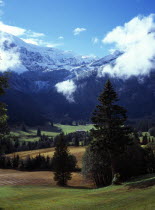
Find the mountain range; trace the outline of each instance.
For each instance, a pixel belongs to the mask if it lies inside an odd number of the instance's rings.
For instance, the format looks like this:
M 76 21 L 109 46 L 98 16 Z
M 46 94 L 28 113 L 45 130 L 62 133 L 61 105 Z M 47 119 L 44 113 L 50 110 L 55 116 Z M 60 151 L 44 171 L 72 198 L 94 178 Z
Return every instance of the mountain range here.
M 104 72 L 105 67 L 111 66 L 111 67 L 115 66 L 118 58 L 124 54 L 120 51 L 115 51 L 114 53 L 102 58 L 97 58 L 86 56 L 81 56 L 69 51 L 64 51 L 57 49 L 37 46 L 27 43 L 15 36 L 0 31 L 0 70 L 1 74 L 7 71 L 9 80 L 9 87 L 2 99 L 8 106 L 8 111 L 11 124 L 12 123 L 20 123 L 24 122 L 31 125 L 42 124 L 47 121 L 65 121 L 82 120 L 89 121 L 91 114 L 97 103 L 97 98 L 102 90 L 105 82 L 109 78 L 109 76 L 118 94 L 120 99 L 119 103 L 128 109 L 129 118 L 135 119 L 145 117 L 153 116 L 155 112 L 155 72 L 153 67 L 148 74 L 142 75 L 132 75 L 125 78 L 121 76 Z

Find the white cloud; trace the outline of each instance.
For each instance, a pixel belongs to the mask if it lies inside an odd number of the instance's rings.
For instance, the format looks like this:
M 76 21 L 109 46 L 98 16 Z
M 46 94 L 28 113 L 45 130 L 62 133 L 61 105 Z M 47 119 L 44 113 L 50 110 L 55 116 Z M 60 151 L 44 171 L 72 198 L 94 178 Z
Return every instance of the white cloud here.
M 109 65 L 109 66 L 104 67 L 101 73 L 103 74 L 105 73 L 109 73 L 112 75 L 120 76 L 124 76 L 128 77 L 132 75 L 143 75 L 148 74 L 153 66 L 151 60 L 154 58 L 155 54 L 155 33 L 152 31 L 155 31 L 155 20 L 154 22 L 155 15 L 153 14 L 150 15 L 146 17 L 139 16 L 134 18 L 123 26 L 119 26 L 115 28 L 110 32 L 106 35 L 106 36 L 102 41 L 105 45 L 105 43 L 114 44 L 116 49 L 121 50 L 119 51 L 124 51 L 124 54 L 117 58 L 116 61 L 116 65 L 113 67 Z
M 78 35 L 82 32 L 86 31 L 86 28 L 75 28 L 73 31 L 73 33 L 74 35 Z
M 2 15 L 3 17 L 3 12 L 2 8 L 4 5 L 4 1 L 2 0 L 0 0 L 0 8 L 1 6 L 0 13 L 0 19 L 1 17 Z
M 92 42 L 93 44 L 97 44 L 99 41 L 100 40 L 96 37 L 94 37 L 93 39 L 92 37 Z
M 56 84 L 55 86 L 56 88 L 58 93 L 62 93 L 66 98 L 69 102 L 74 102 L 73 94 L 76 90 L 77 86 L 75 84 L 72 80 L 66 80 L 68 81 L 64 81 Z
M 58 38 L 59 40 L 63 40 L 65 38 L 63 36 L 59 36 Z
M 14 26 L 7 25 L 2 22 L 1 20 L 0 22 L 0 30 L 7 33 L 11 34 L 15 36 L 20 36 L 25 34 L 26 32 L 26 30 L 22 28 Z
M 57 43 L 45 41 L 44 39 L 41 38 L 45 37 L 45 34 L 43 33 L 38 33 L 33 31 L 18 27 L 5 24 L 1 21 L 0 22 L 0 31 L 1 31 L 11 34 L 15 36 L 17 36 L 23 40 L 24 42 L 40 46 L 51 47 L 57 47 L 63 45 L 63 43 Z
M 7 45 L 11 44 L 11 38 L 10 36 L 5 34 L 6 33 L 1 32 L 0 35 L 0 71 L 3 72 L 11 68 L 13 70 L 17 68 L 19 68 L 20 71 L 24 71 L 23 67 L 22 69 L 21 66 L 20 57 L 18 52 L 16 48 L 17 47 L 8 48 L 6 52 L 3 42 L 7 42 Z
M 37 39 L 29 38 L 27 39 L 22 39 L 23 41 L 29 44 L 37 45 L 38 47 L 39 44 Z
M 51 47 L 57 47 L 63 45 L 63 43 L 57 43 L 49 42 L 39 39 L 35 38 L 31 38 L 25 39 L 26 38 L 21 38 L 24 42 L 35 45 L 40 46 L 49 47 L 53 48 Z
M 45 42 L 45 46 L 48 47 L 53 47 L 53 48 L 64 45 L 64 43 L 55 43 Z
M 46 35 L 43 33 L 37 33 L 32 31 L 28 31 L 27 34 L 28 35 L 31 37 L 37 38 L 38 37 L 44 37 Z
M 0 0 L 0 6 L 4 6 L 4 1 L 2 0 Z
M 0 31 L 1 31 L 11 34 L 15 36 L 25 36 L 33 38 L 42 37 L 46 35 L 42 33 L 37 33 L 30 30 L 27 30 L 23 28 L 9 25 L 5 24 L 1 21 L 0 22 Z

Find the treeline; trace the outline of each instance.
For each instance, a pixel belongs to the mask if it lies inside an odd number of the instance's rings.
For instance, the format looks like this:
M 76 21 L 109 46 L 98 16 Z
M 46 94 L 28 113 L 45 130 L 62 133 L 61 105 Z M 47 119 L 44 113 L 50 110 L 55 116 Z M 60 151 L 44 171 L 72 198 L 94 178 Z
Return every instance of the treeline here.
M 132 128 L 127 125 L 127 117 L 126 112 L 127 112 L 124 108 L 117 104 L 118 98 L 117 94 L 114 90 L 112 84 L 108 79 L 103 91 L 99 97 L 100 104 L 96 106 L 96 108 L 93 114 L 92 121 L 94 124 L 95 129 L 92 129 L 91 132 L 93 139 L 87 149 L 83 159 L 83 168 L 82 170 L 85 177 L 93 180 L 94 184 L 99 187 L 107 186 L 111 184 L 121 184 L 121 182 L 126 180 L 132 177 L 149 173 L 155 173 L 155 156 L 152 149 L 148 147 L 143 148 L 140 143 L 139 134 L 135 132 Z M 147 143 L 146 135 L 144 137 L 142 143 Z
M 24 170 L 28 171 L 39 170 L 48 170 L 53 171 L 54 167 L 54 163 L 53 158 L 52 158 L 48 156 L 46 157 L 40 154 L 35 157 L 26 156 L 28 157 L 25 159 L 21 159 L 19 155 L 14 155 L 13 157 L 5 156 L 0 156 L 0 168 L 3 169 L 9 169 Z M 70 154 L 69 157 L 69 167 L 71 171 L 75 171 L 79 170 L 76 166 L 77 162 L 76 157 Z
M 54 139 L 49 137 L 45 135 L 41 136 L 39 140 L 39 141 L 32 142 L 20 141 L 19 141 L 18 137 L 11 136 L 9 135 L 10 136 L 5 136 L 1 138 L 0 139 L 0 146 L 1 144 L 0 150 L 0 154 L 2 154 L 2 155 L 11 153 L 15 152 L 24 151 L 40 149 L 47 148 L 55 146 Z
M 119 155 L 115 160 L 115 171 L 116 169 L 115 177 L 112 177 L 111 160 L 110 156 L 106 150 L 102 150 L 104 151 L 102 153 L 98 153 L 97 151 L 92 150 L 91 146 L 87 148 L 86 152 L 83 158 L 83 166 L 82 170 L 83 174 L 86 178 L 90 179 L 94 182 L 97 187 L 101 187 L 110 185 L 112 183 L 112 179 L 114 178 L 114 182 L 119 183 L 122 181 L 128 180 L 129 178 L 146 174 L 155 173 L 155 157 L 152 149 L 150 148 L 143 148 L 139 145 L 135 143 L 134 144 L 127 147 L 125 152 L 124 153 Z
M 48 148 L 57 146 L 56 145 L 57 140 L 58 142 L 59 135 L 53 138 L 45 135 L 41 135 L 38 141 L 32 142 L 21 141 L 15 136 L 8 135 L 0 138 L 0 154 L 7 154 L 15 152 L 24 151 L 34 150 Z M 64 137 L 67 144 L 73 146 L 85 146 L 89 144 L 92 138 L 89 132 L 81 131 L 77 132 L 71 133 L 70 134 L 66 134 Z

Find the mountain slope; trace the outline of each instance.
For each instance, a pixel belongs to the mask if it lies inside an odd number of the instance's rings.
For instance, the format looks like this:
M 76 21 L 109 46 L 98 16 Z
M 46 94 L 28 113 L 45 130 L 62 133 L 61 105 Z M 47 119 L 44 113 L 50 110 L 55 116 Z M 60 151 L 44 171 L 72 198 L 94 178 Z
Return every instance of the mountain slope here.
M 117 59 L 123 55 L 123 52 L 116 51 L 114 54 L 98 59 L 90 58 L 86 58 L 82 56 L 77 56 L 70 52 L 66 52 L 52 48 L 44 48 L 25 43 L 18 38 L 0 31 L 0 55 L 1 59 L 0 64 L 0 71 L 2 72 L 10 70 L 9 79 L 10 88 L 2 99 L 8 104 L 9 113 L 11 122 L 25 122 L 28 124 L 36 124 L 43 123 L 47 120 L 53 120 L 57 121 L 64 120 L 68 121 L 73 119 L 78 120 L 84 119 L 89 120 L 92 111 L 97 103 L 97 98 L 103 87 L 106 80 L 110 77 L 113 84 L 120 97 L 120 103 L 129 110 L 129 116 L 132 118 L 137 118 L 152 115 L 154 111 L 155 103 L 155 72 L 153 68 L 149 75 L 131 76 L 127 78 L 119 77 L 115 75 L 110 75 L 104 72 L 104 68 L 108 66 L 115 66 L 117 63 Z

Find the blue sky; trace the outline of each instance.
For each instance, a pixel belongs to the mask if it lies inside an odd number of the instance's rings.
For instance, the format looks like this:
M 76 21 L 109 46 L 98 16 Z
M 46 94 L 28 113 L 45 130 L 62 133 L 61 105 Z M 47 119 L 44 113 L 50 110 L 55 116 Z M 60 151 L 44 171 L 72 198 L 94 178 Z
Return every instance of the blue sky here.
M 111 45 L 103 44 L 101 40 L 105 37 L 107 33 L 116 27 L 130 21 L 133 18 L 139 15 L 147 16 L 150 14 L 155 12 L 155 0 L 10 0 L 4 0 L 5 5 L 1 9 L 3 13 L 0 20 L 4 24 L 18 27 L 23 29 L 30 30 L 37 33 L 43 33 L 45 36 L 31 37 L 31 41 L 37 38 L 42 40 L 41 44 L 50 43 L 54 46 L 64 50 L 71 50 L 82 55 L 90 55 L 103 56 L 109 53 L 108 51 L 111 47 Z M 29 39 L 29 37 L 24 37 L 25 39 Z

